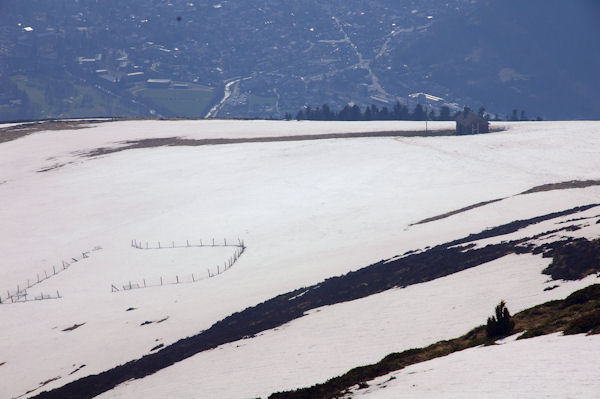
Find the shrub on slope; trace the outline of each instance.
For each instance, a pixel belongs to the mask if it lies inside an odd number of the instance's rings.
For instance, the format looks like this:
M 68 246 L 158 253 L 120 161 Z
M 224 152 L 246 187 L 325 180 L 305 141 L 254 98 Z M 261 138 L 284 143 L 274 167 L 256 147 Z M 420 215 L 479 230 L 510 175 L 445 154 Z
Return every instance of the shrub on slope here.
M 506 307 L 505 301 L 501 301 L 495 308 L 495 315 L 489 317 L 487 321 L 486 330 L 487 337 L 490 338 L 505 336 L 509 335 L 512 331 L 515 323 Z

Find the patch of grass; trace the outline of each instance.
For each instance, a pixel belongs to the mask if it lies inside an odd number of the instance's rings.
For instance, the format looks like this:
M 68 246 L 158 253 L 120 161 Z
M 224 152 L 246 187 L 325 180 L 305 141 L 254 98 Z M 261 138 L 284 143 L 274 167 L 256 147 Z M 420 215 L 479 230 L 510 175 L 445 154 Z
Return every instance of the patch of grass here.
M 10 79 L 19 89 L 26 94 L 29 102 L 28 109 L 30 109 L 25 119 L 68 118 L 87 118 L 128 114 L 129 115 L 140 115 L 139 106 L 133 104 L 124 98 L 119 98 L 101 91 L 92 86 L 87 86 L 66 80 L 49 79 L 41 75 L 26 76 L 22 75 L 14 75 Z M 18 114 L 24 110 L 13 109 L 13 120 L 20 119 Z M 60 87 L 69 87 L 64 92 L 60 93 Z M 3 116 L 3 120 L 8 120 L 8 115 Z
M 567 327 L 564 331 L 564 335 L 569 335 L 583 333 L 588 333 L 600 327 L 600 310 L 596 310 L 596 311 L 589 313 L 583 315 L 571 321 Z
M 564 301 L 565 306 L 571 306 L 577 304 L 583 304 L 588 303 L 596 298 L 600 296 L 600 285 L 596 284 L 588 287 L 584 289 L 576 291 L 569 295 Z
M 176 117 L 202 117 L 206 115 L 211 104 L 213 93 L 213 89 L 206 87 L 195 87 L 188 89 L 164 89 L 148 88 L 137 91 L 137 95 L 155 104 L 160 108 L 166 110 Z
M 299 399 L 303 398 L 324 399 L 339 397 L 351 387 L 367 385 L 367 381 L 401 369 L 410 365 L 448 355 L 455 352 L 481 345 L 489 345 L 494 343 L 494 339 L 488 339 L 486 335 L 486 325 L 475 328 L 463 336 L 453 339 L 439 342 L 423 348 L 410 349 L 399 353 L 391 353 L 375 364 L 354 368 L 341 376 L 333 378 L 324 383 L 292 391 L 273 393 L 268 399 Z M 562 331 L 566 334 L 589 333 L 600 333 L 600 285 L 596 284 L 575 292 L 563 300 L 551 301 L 520 312 L 513 316 L 515 323 L 514 332 L 525 331 L 517 339 L 524 339 L 552 333 Z
M 277 101 L 276 97 L 264 97 L 252 94 L 248 98 L 248 111 L 258 111 L 265 107 L 271 107 L 274 109 Z

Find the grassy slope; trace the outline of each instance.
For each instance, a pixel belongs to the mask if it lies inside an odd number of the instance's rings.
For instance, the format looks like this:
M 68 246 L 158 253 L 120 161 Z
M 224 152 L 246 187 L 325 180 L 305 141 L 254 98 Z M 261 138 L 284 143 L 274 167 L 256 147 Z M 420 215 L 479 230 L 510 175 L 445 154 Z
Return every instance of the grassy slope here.
M 450 340 L 438 342 L 427 347 L 407 350 L 400 353 L 393 353 L 387 356 L 377 363 L 352 369 L 345 374 L 309 388 L 303 388 L 295 391 L 274 393 L 268 399 L 323 399 L 335 397 L 341 395 L 352 386 L 364 384 L 368 381 L 413 364 L 426 361 L 480 345 L 493 344 L 496 338 L 487 338 L 485 325 L 480 325 L 463 336 Z M 600 333 L 600 285 L 596 284 L 570 294 L 566 299 L 548 302 L 520 312 L 514 316 L 515 326 L 513 333 L 524 332 L 518 339 L 524 339 L 562 331 L 566 334 L 588 333 L 595 334 Z

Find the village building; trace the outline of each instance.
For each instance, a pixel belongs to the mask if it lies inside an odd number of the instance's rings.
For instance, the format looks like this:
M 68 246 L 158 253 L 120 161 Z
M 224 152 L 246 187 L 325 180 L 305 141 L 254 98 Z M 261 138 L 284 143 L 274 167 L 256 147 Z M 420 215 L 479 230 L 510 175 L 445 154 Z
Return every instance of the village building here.
M 170 79 L 147 79 L 147 83 L 148 87 L 153 88 L 169 88 L 171 84 L 172 83 Z
M 463 112 L 459 113 L 456 118 L 456 134 L 459 135 L 485 133 L 489 133 L 489 123 L 486 119 L 479 115 L 475 113 L 469 108 L 465 107 Z

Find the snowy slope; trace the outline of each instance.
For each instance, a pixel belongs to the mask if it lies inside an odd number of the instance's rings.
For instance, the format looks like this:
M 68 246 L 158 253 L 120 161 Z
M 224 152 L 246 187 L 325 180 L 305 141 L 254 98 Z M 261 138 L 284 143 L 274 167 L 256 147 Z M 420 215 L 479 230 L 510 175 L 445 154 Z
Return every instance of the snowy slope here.
M 595 365 L 600 354 L 600 336 L 571 335 L 551 334 L 551 335 L 518 341 L 508 339 L 501 345 L 470 349 L 447 356 L 411 366 L 369 382 L 370 387 L 363 390 L 354 389 L 346 398 L 384 399 L 407 398 L 441 398 L 445 399 L 458 398 L 487 398 L 491 399 L 513 397 L 548 398 L 597 398 L 600 391 L 600 372 Z
M 246 398 L 266 397 L 273 392 L 312 385 L 342 374 L 354 367 L 375 363 L 389 353 L 425 346 L 440 340 L 457 337 L 484 322 L 500 299 L 505 299 L 514 312 L 553 299 L 564 297 L 566 293 L 599 281 L 595 276 L 579 282 L 561 284 L 560 288 L 550 291 L 543 291 L 547 277 L 540 273 L 548 262 L 537 257 L 523 256 L 510 256 L 504 259 L 427 283 L 394 290 L 347 303 L 316 309 L 304 317 L 251 339 L 234 342 L 200 354 L 143 379 L 128 382 L 100 396 L 102 398 L 129 398 L 139 396 L 146 398 L 191 397 Z M 189 378 L 198 374 L 202 378 Z
M 96 124 L 90 129 L 42 132 L 0 145 L 0 221 L 0 250 L 4 255 L 0 275 L 0 294 L 3 299 L 10 293 L 67 262 L 70 268 L 28 290 L 30 296 L 60 292 L 61 299 L 1 305 L 2 337 L 0 348 L 0 397 L 18 396 L 59 375 L 43 389 L 59 386 L 90 373 L 96 373 L 148 353 L 153 347 L 195 334 L 228 315 L 277 295 L 411 250 L 448 241 L 491 226 L 598 201 L 600 188 L 596 187 L 518 196 L 429 224 L 408 226 L 420 220 L 486 200 L 512 196 L 540 184 L 599 178 L 600 122 L 575 122 L 506 124 L 508 131 L 482 136 L 413 138 L 365 138 L 191 147 L 167 147 L 130 150 L 92 159 L 80 155 L 97 147 L 118 146 L 121 141 L 152 137 L 255 137 L 357 131 L 414 130 L 413 123 L 393 122 L 368 124 L 243 121 L 133 121 Z M 561 289 L 543 292 L 545 277 L 538 274 L 548 260 L 525 256 L 516 263 L 503 260 L 488 266 L 508 281 L 485 300 L 465 289 L 448 289 L 445 304 L 451 299 L 467 311 L 463 321 L 447 331 L 437 329 L 438 308 L 422 321 L 422 331 L 432 331 L 432 335 L 404 337 L 393 320 L 397 313 L 390 304 L 408 300 L 414 286 L 322 310 L 292 323 L 284 329 L 297 338 L 289 353 L 306 357 L 306 374 L 294 370 L 294 357 L 280 367 L 289 376 L 278 386 L 267 373 L 262 380 L 252 373 L 243 377 L 254 382 L 253 392 L 263 395 L 271 390 L 310 384 L 398 349 L 393 341 L 406 340 L 405 348 L 456 335 L 480 322 L 499 298 L 513 299 L 515 309 L 562 296 L 586 283 L 561 284 Z M 131 239 L 152 243 L 211 242 L 212 238 L 234 242 L 241 238 L 248 248 L 231 269 L 213 278 L 203 278 L 231 256 L 235 248 L 195 247 L 157 250 L 156 255 L 131 247 Z M 281 351 L 290 344 L 287 335 L 270 331 L 248 345 L 244 357 L 249 363 L 272 346 Z M 360 326 L 384 324 L 387 328 L 365 332 L 373 343 L 360 352 L 338 357 L 335 332 L 348 331 L 339 342 L 365 341 Z M 111 285 L 120 286 L 130 281 L 188 278 L 202 276 L 198 282 L 111 293 Z M 229 353 L 219 362 L 204 353 L 189 360 L 191 369 L 228 369 L 237 357 L 232 344 L 222 349 Z M 318 350 L 301 352 L 304 337 L 324 324 L 319 314 L 344 314 L 345 329 L 338 328 L 340 320 L 329 318 L 328 334 L 310 336 Z M 483 271 L 474 270 L 447 277 L 462 288 L 487 277 Z M 220 397 L 235 397 L 248 391 L 221 391 L 228 382 L 212 378 Z M 159 374 L 141 382 L 137 389 L 153 390 L 165 380 Z M 319 352 L 340 362 L 317 367 L 309 359 Z M 206 381 L 196 379 L 189 392 L 205 389 Z M 514 278 L 521 261 L 528 274 Z M 390 313 L 367 312 L 373 307 L 390 308 Z M 585 231 L 590 236 L 600 236 L 595 224 Z M 57 163 L 64 166 L 41 173 L 36 171 Z M 267 356 L 262 367 L 273 368 Z M 189 371 L 186 361 L 177 366 Z M 84 322 L 72 331 L 61 331 Z

